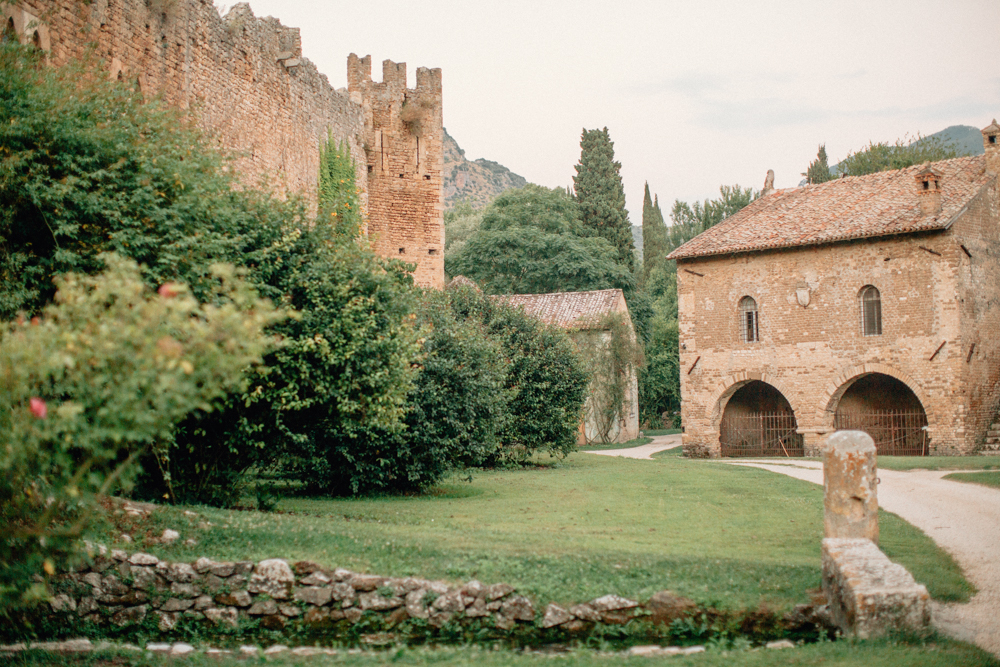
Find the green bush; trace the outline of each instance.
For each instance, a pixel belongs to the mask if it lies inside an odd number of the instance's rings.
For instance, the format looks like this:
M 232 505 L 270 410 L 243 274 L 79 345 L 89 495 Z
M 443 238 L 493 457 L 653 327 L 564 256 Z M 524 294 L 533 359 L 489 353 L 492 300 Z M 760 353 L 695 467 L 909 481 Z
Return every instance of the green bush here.
M 69 274 L 57 279 L 55 300 L 40 317 L 7 325 L 0 329 L 0 615 L 42 599 L 46 593 L 45 583 L 33 577 L 51 575 L 72 557 L 75 541 L 85 529 L 99 497 L 134 479 L 136 457 L 145 450 L 162 448 L 170 439 L 174 425 L 192 411 L 210 411 L 215 401 L 245 383 L 244 368 L 260 360 L 266 341 L 262 329 L 277 318 L 272 307 L 259 299 L 232 268 L 214 267 L 214 300 L 224 305 L 200 305 L 183 285 L 165 283 L 157 294 L 144 287 L 136 263 L 111 255 L 101 256 L 108 270 L 95 278 Z
M 325 439 L 310 440 L 309 447 L 300 448 L 296 478 L 308 478 L 314 490 L 341 495 L 420 491 L 437 482 L 447 471 L 467 466 L 481 465 L 495 458 L 500 445 L 499 437 L 507 418 L 508 398 L 506 361 L 497 341 L 485 331 L 481 323 L 456 318 L 450 307 L 447 293 L 426 292 L 419 307 L 417 321 L 424 335 L 419 375 L 408 397 L 408 408 L 401 424 L 393 428 L 369 428 L 342 435 L 330 433 Z
M 206 144 L 189 119 L 158 101 L 144 103 L 141 93 L 126 84 L 112 83 L 91 63 L 79 63 L 57 68 L 37 66 L 37 55 L 30 49 L 9 42 L 0 44 L 0 205 L 0 321 L 12 319 L 18 311 L 37 313 L 52 299 L 54 276 L 67 272 L 93 274 L 103 269 L 98 254 L 112 251 L 137 261 L 150 288 L 174 280 L 188 284 L 199 301 L 210 298 L 214 283 L 210 268 L 214 262 L 249 263 L 247 255 L 272 243 L 283 225 L 304 215 L 301 201 L 280 202 L 250 189 L 234 188 L 234 176 L 219 153 Z
M 509 417 L 503 427 L 501 439 L 503 446 L 488 464 L 492 465 L 506 461 L 522 461 L 536 452 L 545 451 L 557 456 L 565 456 L 575 448 L 578 427 L 581 421 L 588 376 L 569 338 L 559 329 L 545 325 L 521 311 L 480 293 L 471 287 L 459 287 L 450 291 L 453 308 L 459 318 L 480 323 L 489 334 L 496 339 L 508 362 L 507 385 L 511 393 L 507 409 Z
M 265 354 L 264 363 L 251 371 L 247 391 L 231 397 L 223 411 L 182 423 L 171 452 L 168 471 L 173 488 L 166 489 L 166 477 L 144 479 L 144 494 L 155 498 L 167 491 L 177 501 L 229 505 L 237 503 L 248 481 L 246 473 L 293 461 L 312 460 L 337 442 L 352 441 L 374 430 L 395 430 L 407 410 L 407 402 L 416 377 L 420 343 L 414 312 L 414 289 L 405 265 L 381 258 L 325 223 L 292 229 L 270 247 L 255 254 L 251 276 L 263 293 L 282 294 L 280 304 L 298 315 L 268 329 L 283 340 L 281 346 Z M 300 480 L 318 488 L 330 488 L 325 479 L 337 472 L 304 464 L 294 469 Z

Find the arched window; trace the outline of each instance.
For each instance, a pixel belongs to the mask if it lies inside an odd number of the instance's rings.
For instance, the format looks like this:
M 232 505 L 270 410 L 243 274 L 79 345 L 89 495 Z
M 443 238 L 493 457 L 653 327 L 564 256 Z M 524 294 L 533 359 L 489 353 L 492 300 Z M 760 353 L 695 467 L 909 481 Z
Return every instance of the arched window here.
M 859 294 L 859 299 L 861 315 L 862 332 L 864 336 L 877 336 L 882 334 L 880 290 L 873 286 L 869 285 L 862 288 Z
M 740 300 L 739 305 L 740 328 L 742 341 L 748 343 L 759 341 L 759 319 L 756 301 L 751 296 L 746 296 Z

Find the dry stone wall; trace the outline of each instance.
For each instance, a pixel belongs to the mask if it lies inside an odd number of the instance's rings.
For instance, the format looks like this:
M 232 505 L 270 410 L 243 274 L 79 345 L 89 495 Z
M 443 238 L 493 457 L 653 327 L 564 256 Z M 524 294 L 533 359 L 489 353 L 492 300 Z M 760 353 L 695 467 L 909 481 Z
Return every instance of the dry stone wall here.
M 217 562 L 203 557 L 191 563 L 162 561 L 149 553 L 132 553 L 95 546 L 92 564 L 58 578 L 50 605 L 53 612 L 100 625 L 126 627 L 137 624 L 152 625 L 166 635 L 186 619 L 225 629 L 255 620 L 266 630 L 293 629 L 336 632 L 373 615 L 390 627 L 408 619 L 420 619 L 439 629 L 449 623 L 462 624 L 478 620 L 504 633 L 524 624 L 543 629 L 558 628 L 574 634 L 600 624 L 621 625 L 641 616 L 663 625 L 701 611 L 693 602 L 663 590 L 644 604 L 615 595 L 608 595 L 583 603 L 566 607 L 551 603 L 539 610 L 532 601 L 505 583 L 486 585 L 474 580 L 460 586 L 410 577 L 397 578 L 358 573 L 339 568 L 326 568 L 311 562 L 290 563 L 279 558 L 261 561 Z
M 148 100 L 157 97 L 178 108 L 190 110 L 217 147 L 236 155 L 234 166 L 247 186 L 265 184 L 280 194 L 300 193 L 315 202 L 320 145 L 330 133 L 338 141 L 346 141 L 358 167 L 357 180 L 377 252 L 416 264 L 416 282 L 426 286 L 443 287 L 443 230 L 441 70 L 418 70 L 417 89 L 406 89 L 405 64 L 385 63 L 386 80 L 381 84 L 370 81 L 370 58 L 349 60 L 350 89 L 335 90 L 310 61 L 302 57 L 299 29 L 283 26 L 276 18 L 256 18 L 246 3 L 235 4 L 223 18 L 209 0 L 22 0 L 2 7 L 4 23 L 11 23 L 22 41 L 44 48 L 55 66 L 86 57 L 97 59 L 109 79 L 136 83 Z M 358 62 L 368 62 L 368 78 L 362 84 Z

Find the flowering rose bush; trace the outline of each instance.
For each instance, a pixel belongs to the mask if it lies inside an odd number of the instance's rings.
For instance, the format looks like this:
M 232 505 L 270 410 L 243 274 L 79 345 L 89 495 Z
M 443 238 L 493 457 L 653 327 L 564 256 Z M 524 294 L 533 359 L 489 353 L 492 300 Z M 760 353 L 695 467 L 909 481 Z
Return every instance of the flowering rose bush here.
M 168 295 L 144 287 L 137 264 L 113 255 L 103 255 L 108 270 L 94 278 L 68 274 L 56 280 L 56 298 L 41 317 L 0 326 L 0 616 L 46 597 L 44 577 L 72 559 L 76 540 L 85 530 L 98 497 L 130 482 L 136 472 L 134 462 L 141 452 L 168 444 L 175 424 L 191 412 L 211 410 L 216 400 L 245 385 L 245 368 L 261 359 L 266 343 L 263 328 L 281 318 L 269 303 L 261 300 L 231 267 L 213 266 L 215 286 L 213 305 L 201 305 L 182 284 L 172 285 Z

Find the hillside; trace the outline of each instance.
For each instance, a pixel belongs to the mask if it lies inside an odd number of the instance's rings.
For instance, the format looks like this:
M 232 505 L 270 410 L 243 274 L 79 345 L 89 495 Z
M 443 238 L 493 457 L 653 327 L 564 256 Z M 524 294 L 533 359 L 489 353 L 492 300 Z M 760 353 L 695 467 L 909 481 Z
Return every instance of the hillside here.
M 978 155 L 984 153 L 983 139 L 981 130 L 972 126 L 954 125 L 926 137 L 926 139 L 937 139 L 946 144 L 952 144 L 960 155 Z
M 474 208 L 481 208 L 499 194 L 506 190 L 527 185 L 526 179 L 512 172 L 505 167 L 495 162 L 481 158 L 471 162 L 465 158 L 465 153 L 445 129 L 444 134 L 444 185 L 445 208 L 449 209 L 463 200 L 469 201 Z

